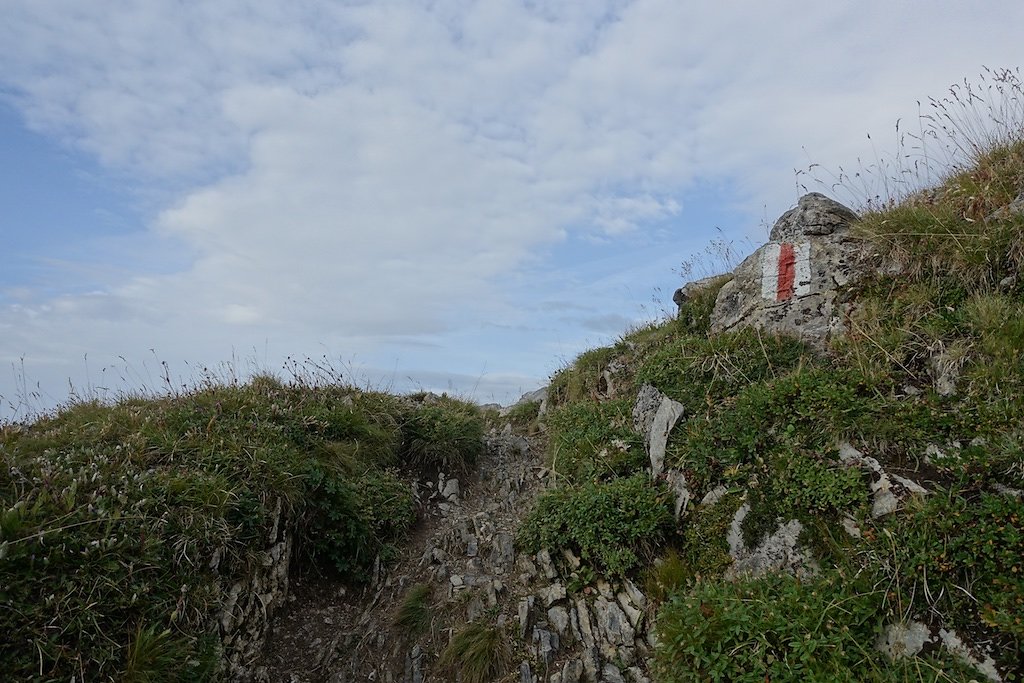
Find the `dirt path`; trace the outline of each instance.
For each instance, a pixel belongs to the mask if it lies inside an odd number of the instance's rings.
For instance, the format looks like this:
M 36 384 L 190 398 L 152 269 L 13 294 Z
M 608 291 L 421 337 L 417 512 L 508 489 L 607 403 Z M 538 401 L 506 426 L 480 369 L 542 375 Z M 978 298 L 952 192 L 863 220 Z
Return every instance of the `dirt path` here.
M 353 589 L 338 582 L 311 576 L 295 578 L 287 606 L 276 617 L 256 679 L 262 683 L 352 683 L 368 681 L 421 683 L 446 679 L 428 674 L 431 661 L 448 642 L 451 633 L 469 621 L 485 618 L 499 625 L 515 623 L 521 590 L 534 578 L 529 573 L 517 575 L 514 539 L 520 523 L 538 492 L 545 486 L 547 471 L 541 466 L 543 443 L 505 431 L 488 437 L 488 447 L 475 475 L 459 480 L 441 475 L 437 481 L 418 483 L 422 517 L 396 560 L 385 569 L 377 567 L 365 589 Z M 412 586 L 430 586 L 430 625 L 422 634 L 411 634 L 394 624 L 394 614 Z M 511 681 L 520 677 L 513 671 Z

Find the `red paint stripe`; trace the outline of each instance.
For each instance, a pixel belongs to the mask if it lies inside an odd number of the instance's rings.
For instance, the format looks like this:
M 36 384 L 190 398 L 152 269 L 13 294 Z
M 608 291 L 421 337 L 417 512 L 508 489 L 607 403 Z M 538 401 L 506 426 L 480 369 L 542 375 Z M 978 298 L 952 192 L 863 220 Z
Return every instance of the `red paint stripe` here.
M 790 299 L 794 295 L 795 273 L 795 253 L 793 244 L 789 243 L 782 243 L 780 246 L 780 252 L 778 264 L 778 272 L 777 301 L 784 301 Z

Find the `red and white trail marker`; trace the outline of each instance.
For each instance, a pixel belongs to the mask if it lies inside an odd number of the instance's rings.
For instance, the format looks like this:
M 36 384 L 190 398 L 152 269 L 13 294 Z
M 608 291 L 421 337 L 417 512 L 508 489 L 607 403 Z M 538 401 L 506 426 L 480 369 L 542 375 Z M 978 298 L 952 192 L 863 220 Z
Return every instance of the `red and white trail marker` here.
M 810 243 L 805 241 L 796 243 L 770 243 L 764 247 L 761 258 L 762 272 L 762 295 L 765 299 L 782 302 L 795 297 L 805 296 L 810 293 Z

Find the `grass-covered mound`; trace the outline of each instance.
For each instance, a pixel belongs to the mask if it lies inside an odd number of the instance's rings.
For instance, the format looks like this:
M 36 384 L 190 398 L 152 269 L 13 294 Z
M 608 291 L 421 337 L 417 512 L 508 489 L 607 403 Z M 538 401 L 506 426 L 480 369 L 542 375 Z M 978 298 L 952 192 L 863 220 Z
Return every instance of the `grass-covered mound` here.
M 219 639 L 212 620 L 228 586 L 247 575 L 269 545 L 276 520 L 296 538 L 296 560 L 316 571 L 336 572 L 353 581 L 414 522 L 416 513 L 408 476 L 415 469 L 451 471 L 471 467 L 482 449 L 482 422 L 475 407 L 446 397 L 415 400 L 336 386 L 309 387 L 262 377 L 243 385 L 212 386 L 174 397 L 124 400 L 113 405 L 81 402 L 27 426 L 4 426 L 0 438 L 0 656 L 5 680 L 66 681 L 70 680 L 181 681 L 215 680 L 219 674 Z
M 877 205 L 853 227 L 880 265 L 878 274 L 847 289 L 842 298 L 854 305 L 848 333 L 823 350 L 753 329 L 709 335 L 710 313 L 724 276 L 686 302 L 676 318 L 631 332 L 609 347 L 588 351 L 552 378 L 549 409 L 550 461 L 565 489 L 545 497 L 526 527 L 532 540 L 544 529 L 558 543 L 581 545 L 580 538 L 598 539 L 595 547 L 632 547 L 647 522 L 624 503 L 618 506 L 634 523 L 609 534 L 590 503 L 602 486 L 643 483 L 657 497 L 661 484 L 634 474 L 646 464 L 629 435 L 628 405 L 645 382 L 684 405 L 685 414 L 670 436 L 665 466 L 683 472 L 694 502 L 679 526 L 661 533 L 660 559 L 641 551 L 624 571 L 591 553 L 591 567 L 599 574 L 642 574 L 651 596 L 660 601 L 656 681 L 812 680 L 963 681 L 982 679 L 935 640 L 915 658 L 892 660 L 874 647 L 889 625 L 922 622 L 935 634 L 949 628 L 993 658 L 1007 681 L 1024 678 L 1024 444 L 1024 125 L 981 144 L 937 186 Z M 800 541 L 821 567 L 813 580 L 779 576 L 734 581 L 725 577 L 731 564 L 725 539 L 733 514 L 744 501 L 751 507 L 740 528 L 746 543 L 755 545 L 787 519 L 802 522 Z M 871 473 L 839 457 L 843 442 L 878 460 L 887 471 L 920 483 L 929 493 L 909 496 L 894 513 L 872 517 Z M 719 503 L 703 506 L 696 502 L 718 488 Z

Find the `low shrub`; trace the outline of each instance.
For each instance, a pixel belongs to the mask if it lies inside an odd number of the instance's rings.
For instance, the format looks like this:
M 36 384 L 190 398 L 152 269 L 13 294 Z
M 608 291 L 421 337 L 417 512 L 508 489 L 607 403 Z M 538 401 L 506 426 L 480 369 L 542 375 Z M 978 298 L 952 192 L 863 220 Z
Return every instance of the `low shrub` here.
M 598 393 L 602 373 L 619 351 L 614 347 L 601 347 L 583 352 L 573 362 L 553 374 L 550 380 L 548 391 L 548 399 L 552 407 L 576 401 L 591 399 Z
M 542 494 L 521 527 L 519 540 L 522 546 L 531 552 L 547 549 L 568 548 L 577 553 L 583 561 L 590 564 L 599 572 L 606 575 L 623 576 L 638 566 L 664 538 L 672 522 L 671 497 L 667 491 L 656 485 L 644 473 L 600 483 L 589 483 L 577 488 L 561 488 Z
M 782 682 L 936 681 L 967 680 L 944 673 L 968 673 L 952 662 L 927 658 L 894 662 L 873 648 L 881 627 L 883 594 L 860 581 L 829 572 L 811 580 L 800 580 L 785 574 L 772 574 L 760 579 L 733 582 L 701 581 L 678 593 L 660 609 L 657 620 L 658 638 L 655 667 L 657 680 L 667 683 L 717 681 L 761 683 L 765 681 Z
M 567 404 L 552 411 L 546 418 L 549 437 L 550 467 L 574 483 L 631 474 L 643 467 L 647 460 L 642 440 L 634 431 L 632 425 L 632 399 L 619 399 L 605 402 L 579 402 Z
M 224 597 L 221 589 L 245 577 L 266 547 L 273 527 L 294 529 L 298 549 L 326 568 L 353 579 L 378 554 L 386 555 L 389 544 L 414 520 L 411 488 L 386 466 L 399 462 L 400 429 L 411 409 L 407 401 L 347 387 L 293 386 L 265 376 L 248 384 L 214 385 L 172 397 L 128 400 L 110 406 L 92 402 L 74 405 L 25 427 L 0 430 L 0 633 L 19 635 L 0 639 L 0 659 L 10 680 L 203 680 L 218 667 L 217 641 L 208 628 Z M 460 414 L 461 432 L 477 435 L 483 430 L 468 411 Z M 465 452 L 480 448 L 478 439 L 468 438 Z M 453 449 L 463 445 L 459 438 L 444 441 Z M 443 418 L 416 423 L 448 425 Z
M 527 401 L 516 404 L 509 409 L 505 417 L 507 421 L 520 428 L 527 427 L 538 418 L 541 405 L 541 401 Z
M 405 461 L 416 467 L 427 470 L 440 470 L 450 473 L 464 473 L 474 467 L 484 448 L 483 421 L 475 405 L 451 399 L 431 403 L 424 403 L 408 416 L 403 426 L 403 452 Z

